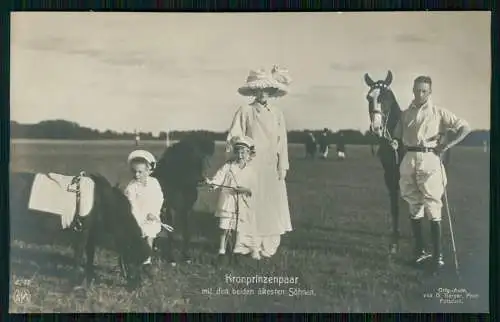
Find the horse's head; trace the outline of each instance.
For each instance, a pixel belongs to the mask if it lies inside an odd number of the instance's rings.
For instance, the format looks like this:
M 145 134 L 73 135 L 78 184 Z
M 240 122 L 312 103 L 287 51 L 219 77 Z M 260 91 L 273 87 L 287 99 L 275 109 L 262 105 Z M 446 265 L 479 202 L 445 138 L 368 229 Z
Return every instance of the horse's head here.
M 369 90 L 366 96 L 368 102 L 370 121 L 370 131 L 378 137 L 386 137 L 388 133 L 390 124 L 389 123 L 390 115 L 396 103 L 394 94 L 390 88 L 393 78 L 392 72 L 389 70 L 385 79 L 383 80 L 373 81 L 367 72 L 364 77 L 365 83 L 369 86 Z
M 100 175 L 92 175 L 91 178 L 95 182 L 96 192 L 96 197 L 99 201 L 98 206 L 97 204 L 101 219 L 101 230 L 104 234 L 108 234 L 112 238 L 117 251 L 126 266 L 136 272 L 141 264 L 148 256 L 149 247 L 142 237 L 141 230 L 133 216 L 130 203 L 124 194 L 118 187 L 114 187 L 109 183 L 107 179 Z M 138 277 L 126 274 L 127 279 Z

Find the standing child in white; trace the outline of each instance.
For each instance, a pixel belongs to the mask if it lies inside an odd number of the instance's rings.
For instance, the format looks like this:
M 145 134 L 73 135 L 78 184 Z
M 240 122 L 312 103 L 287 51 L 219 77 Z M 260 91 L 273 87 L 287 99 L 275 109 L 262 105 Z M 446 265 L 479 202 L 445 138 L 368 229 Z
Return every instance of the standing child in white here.
M 153 245 L 153 241 L 161 230 L 161 226 L 160 213 L 164 198 L 162 190 L 160 185 L 156 178 L 150 176 L 155 167 L 156 161 L 154 157 L 150 152 L 143 150 L 136 150 L 131 153 L 128 158 L 130 169 L 134 177 L 127 186 L 125 190 L 125 194 L 130 202 L 133 214 L 142 231 L 143 237 L 146 239 L 152 253 Z M 143 263 L 146 264 L 151 264 L 151 256 Z
M 253 259 L 260 259 L 259 250 L 255 241 L 255 216 L 253 210 L 253 203 L 252 192 L 255 192 L 256 182 L 256 174 L 250 165 L 252 157 L 255 153 L 253 141 L 250 137 L 233 137 L 231 144 L 233 152 L 233 157 L 224 164 L 217 172 L 212 179 L 207 179 L 206 183 L 220 189 L 221 193 L 219 199 L 215 216 L 220 218 L 219 226 L 222 230 L 220 241 L 219 255 L 224 255 L 226 251 L 227 238 L 231 230 L 236 232 L 236 240 L 234 253 L 247 254 L 252 253 Z

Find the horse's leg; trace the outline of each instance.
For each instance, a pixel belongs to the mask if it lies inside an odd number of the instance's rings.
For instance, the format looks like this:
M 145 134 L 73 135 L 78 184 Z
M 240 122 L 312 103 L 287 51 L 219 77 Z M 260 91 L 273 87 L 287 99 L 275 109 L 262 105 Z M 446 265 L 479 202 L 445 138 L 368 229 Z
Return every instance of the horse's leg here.
M 92 283 L 96 278 L 94 267 L 94 262 L 96 247 L 96 241 L 95 226 L 92 230 L 87 236 L 87 241 L 85 249 L 86 253 L 86 258 L 85 275 L 87 286 L 91 286 Z
M 167 233 L 167 237 L 157 238 L 157 244 L 162 258 L 163 258 L 170 263 L 174 263 L 175 259 L 173 255 L 173 252 L 175 244 L 174 237 L 175 232 L 173 233 Z M 163 222 L 172 226 L 175 228 L 176 227 L 174 218 L 175 216 L 175 210 L 170 206 L 165 215 L 162 219 Z
M 389 193 L 391 226 L 391 234 L 389 248 L 390 253 L 394 254 L 398 251 L 399 237 L 399 170 L 392 161 L 391 163 L 383 163 L 384 171 L 384 175 L 385 183 Z
M 398 250 L 399 244 L 399 189 L 394 189 L 390 194 L 391 212 L 392 234 L 391 239 L 390 252 L 395 254 Z
M 190 249 L 191 233 L 190 224 L 191 214 L 192 210 L 189 207 L 185 206 L 182 213 L 179 215 L 181 215 L 182 225 L 181 223 L 182 229 L 182 259 L 187 262 L 189 263 L 191 262 L 190 253 Z
M 126 256 L 130 256 L 128 254 L 124 254 L 119 256 L 119 262 L 120 268 L 126 283 L 126 287 L 128 291 L 133 291 L 137 289 L 141 284 L 142 279 L 140 270 L 141 268 L 134 264 L 130 264 L 130 259 Z
M 76 288 L 81 287 L 85 279 L 85 275 L 83 257 L 84 249 L 86 245 L 86 240 L 88 236 L 88 233 L 85 228 L 83 231 L 77 232 L 71 232 L 73 236 L 74 263 L 74 267 L 73 284 Z

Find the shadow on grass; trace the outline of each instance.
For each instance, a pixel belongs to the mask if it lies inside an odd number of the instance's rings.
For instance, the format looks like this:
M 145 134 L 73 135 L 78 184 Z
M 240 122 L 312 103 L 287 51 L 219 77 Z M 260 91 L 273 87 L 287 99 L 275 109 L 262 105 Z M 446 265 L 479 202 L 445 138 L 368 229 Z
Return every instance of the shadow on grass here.
M 29 279 L 36 275 L 40 275 L 59 279 L 70 280 L 74 277 L 75 270 L 74 265 L 73 253 L 65 254 L 36 249 L 21 248 L 17 247 L 12 247 L 10 256 L 11 258 L 11 270 L 17 277 Z M 96 275 L 98 282 L 110 286 L 115 284 L 113 280 L 106 277 L 110 273 L 109 269 L 96 265 L 95 268 Z

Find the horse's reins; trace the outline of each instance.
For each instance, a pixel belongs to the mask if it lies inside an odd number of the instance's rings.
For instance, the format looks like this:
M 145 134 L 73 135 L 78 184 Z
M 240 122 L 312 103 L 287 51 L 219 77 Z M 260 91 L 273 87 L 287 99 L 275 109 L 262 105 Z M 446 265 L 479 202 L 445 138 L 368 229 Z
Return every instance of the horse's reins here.
M 206 185 L 211 186 L 220 187 L 218 188 L 228 189 L 233 191 L 236 192 L 235 199 L 235 207 L 236 207 L 235 211 L 236 217 L 235 230 L 237 233 L 239 218 L 239 195 L 240 193 L 237 188 L 230 186 L 215 184 L 210 183 L 208 184 L 203 184 L 202 186 Z M 227 245 L 228 241 L 228 237 L 231 237 L 232 235 L 231 229 L 227 229 L 225 233 L 225 246 Z M 237 183 L 237 181 L 233 173 L 231 171 L 231 174 L 235 182 Z M 243 200 L 248 207 L 248 203 L 243 198 Z M 233 247 L 233 252 L 236 245 L 236 241 Z
M 175 229 L 171 226 L 167 224 L 165 224 L 155 217 L 155 221 L 154 219 L 153 221 L 158 223 L 169 232 L 173 232 L 174 230 Z
M 384 114 L 385 119 L 384 126 L 384 132 L 383 136 L 391 145 L 393 140 L 393 139 L 389 131 L 387 126 L 391 111 L 389 110 L 385 116 Z M 394 157 L 395 165 L 397 166 L 399 162 L 399 154 L 397 149 L 394 149 Z

